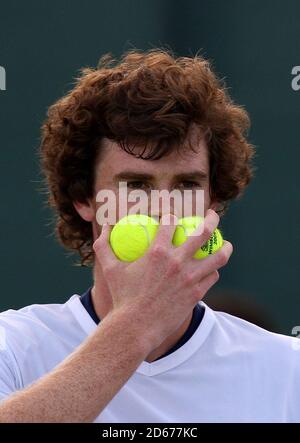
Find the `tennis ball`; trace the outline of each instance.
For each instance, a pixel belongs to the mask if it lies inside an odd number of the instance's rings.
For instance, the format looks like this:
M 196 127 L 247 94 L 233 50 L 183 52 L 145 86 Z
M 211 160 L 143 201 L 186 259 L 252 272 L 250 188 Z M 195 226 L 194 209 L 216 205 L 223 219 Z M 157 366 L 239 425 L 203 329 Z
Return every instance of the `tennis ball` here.
M 173 245 L 179 246 L 185 242 L 187 238 L 204 220 L 204 218 L 199 216 L 191 216 L 179 219 L 172 241 Z M 215 252 L 222 247 L 223 243 L 222 235 L 219 229 L 215 229 L 215 230 L 209 240 L 201 247 L 197 250 L 193 257 L 197 259 L 202 259 Z
M 143 256 L 153 240 L 156 234 L 159 224 L 156 219 L 142 214 L 132 214 L 126 216 L 119 220 L 113 228 L 110 234 L 110 244 L 115 254 L 121 261 L 132 262 Z

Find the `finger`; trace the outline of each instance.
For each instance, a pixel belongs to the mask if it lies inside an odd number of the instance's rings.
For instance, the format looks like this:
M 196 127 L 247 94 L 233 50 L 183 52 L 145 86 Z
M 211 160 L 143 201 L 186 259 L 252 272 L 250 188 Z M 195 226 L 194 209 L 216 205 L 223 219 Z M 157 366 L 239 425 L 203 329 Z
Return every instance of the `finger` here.
M 193 294 L 194 299 L 194 303 L 196 303 L 203 299 L 206 294 L 211 287 L 219 280 L 219 275 L 218 271 L 215 270 L 204 278 L 197 286 L 194 291 Z
M 213 210 L 209 209 L 206 216 L 203 221 L 181 246 L 178 247 L 178 254 L 184 259 L 192 257 L 200 247 L 204 245 L 210 238 L 217 227 L 219 222 L 219 217 L 217 213 Z
M 110 235 L 111 229 L 110 225 L 106 223 L 102 226 L 101 233 L 97 240 L 94 242 L 93 246 L 96 256 L 100 263 L 103 269 L 111 265 L 116 263 L 117 259 L 111 248 L 110 243 Z
M 161 218 L 157 233 L 151 245 L 151 248 L 156 248 L 159 244 L 159 246 L 164 247 L 168 249 L 172 246 L 172 240 L 176 227 L 178 223 L 178 218 L 173 214 L 164 214 Z
M 190 269 L 189 274 L 187 279 L 190 285 L 192 285 L 200 281 L 208 275 L 226 265 L 233 251 L 233 247 L 231 243 L 225 240 L 224 241 L 223 246 L 216 252 L 212 254 L 201 260 L 193 259 L 192 264 L 189 265 Z

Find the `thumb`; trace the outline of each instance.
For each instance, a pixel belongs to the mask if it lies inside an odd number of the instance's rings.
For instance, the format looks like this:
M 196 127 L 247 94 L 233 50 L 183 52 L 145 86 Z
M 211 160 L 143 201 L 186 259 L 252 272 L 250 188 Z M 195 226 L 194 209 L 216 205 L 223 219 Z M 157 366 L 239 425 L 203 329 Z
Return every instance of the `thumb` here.
M 109 224 L 105 223 L 102 227 L 100 235 L 93 245 L 93 249 L 94 249 L 96 256 L 100 263 L 103 269 L 112 266 L 110 265 L 115 265 L 118 260 L 112 250 L 110 244 L 110 235 L 111 229 Z

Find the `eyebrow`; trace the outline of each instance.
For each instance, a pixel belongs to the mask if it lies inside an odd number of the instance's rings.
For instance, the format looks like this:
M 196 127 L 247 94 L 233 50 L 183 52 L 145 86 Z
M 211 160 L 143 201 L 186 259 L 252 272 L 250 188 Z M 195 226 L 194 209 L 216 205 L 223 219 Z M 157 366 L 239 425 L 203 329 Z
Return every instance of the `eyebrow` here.
M 117 180 L 125 180 L 125 181 L 130 179 L 141 180 L 151 180 L 155 179 L 155 176 L 151 174 L 128 170 L 126 170 L 116 174 L 114 178 Z M 205 180 L 209 177 L 208 176 L 204 171 L 198 170 L 192 170 L 194 171 L 183 172 L 175 175 L 174 178 L 177 180 L 186 180 L 190 179 L 199 180 Z

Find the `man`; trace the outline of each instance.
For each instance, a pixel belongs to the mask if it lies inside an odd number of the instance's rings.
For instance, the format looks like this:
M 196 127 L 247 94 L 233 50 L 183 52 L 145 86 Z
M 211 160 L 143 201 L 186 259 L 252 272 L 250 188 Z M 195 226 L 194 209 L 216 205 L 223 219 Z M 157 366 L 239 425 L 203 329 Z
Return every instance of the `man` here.
M 84 69 L 73 90 L 51 107 L 42 130 L 41 159 L 49 190 L 49 201 L 57 213 L 57 236 L 64 246 L 80 254 L 82 264 L 93 264 L 93 285 L 85 294 L 72 296 L 65 304 L 34 305 L 15 311 L 9 310 L 0 314 L 1 340 L 0 367 L 0 422 L 163 422 L 298 421 L 300 417 L 299 351 L 295 339 L 271 333 L 238 318 L 211 309 L 201 300 L 219 278 L 218 270 L 227 263 L 232 252 L 232 245 L 226 241 L 220 250 L 200 261 L 193 258 L 194 252 L 209 239 L 229 201 L 241 194 L 252 175 L 250 161 L 254 150 L 244 136 L 249 122 L 246 112 L 233 103 L 204 58 L 176 58 L 166 51 L 153 50 L 143 53 L 135 51 L 125 54 L 117 65 L 108 56 L 102 59 L 97 69 Z M 133 263 L 121 262 L 114 256 L 109 244 L 110 225 L 100 226 L 97 221 L 98 202 L 96 196 L 101 189 L 108 189 L 116 195 L 121 180 L 132 190 L 144 190 L 147 195 L 154 190 L 203 190 L 205 219 L 200 229 L 177 249 L 171 243 L 177 221 L 175 215 L 159 211 L 160 225 L 156 237 L 145 255 Z

